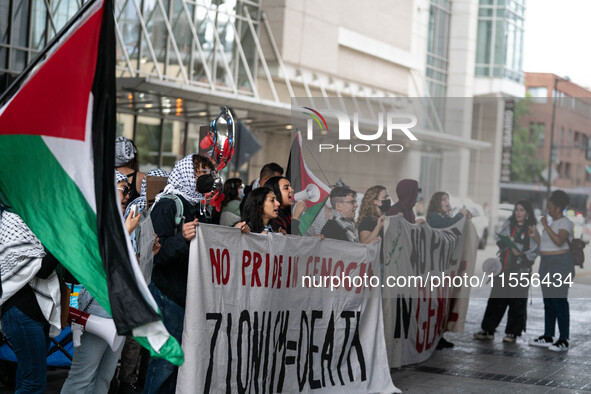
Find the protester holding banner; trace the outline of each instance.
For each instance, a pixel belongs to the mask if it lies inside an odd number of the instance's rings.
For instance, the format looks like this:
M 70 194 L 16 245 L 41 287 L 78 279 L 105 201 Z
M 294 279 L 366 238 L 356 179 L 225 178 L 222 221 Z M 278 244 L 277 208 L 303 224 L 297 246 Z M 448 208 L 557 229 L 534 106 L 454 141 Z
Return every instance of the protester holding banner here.
M 271 178 L 277 176 L 282 176 L 285 170 L 277 163 L 272 162 L 266 164 L 262 167 L 260 171 L 259 178 L 254 181 L 251 186 L 247 186 L 244 190 L 244 197 L 241 202 L 240 207 L 241 213 L 244 209 L 244 206 L 249 193 L 255 190 L 260 187 L 265 186 L 267 181 Z
M 59 262 L 44 247 L 18 215 L 0 209 L 0 268 L 2 287 L 0 298 L 2 329 L 10 343 L 17 359 L 16 392 L 44 392 L 46 387 L 47 352 L 50 342 L 50 336 L 55 337 L 60 331 L 60 285 L 55 270 Z
M 161 311 L 165 327 L 180 343 L 182 339 L 187 281 L 189 250 L 190 241 L 195 237 L 198 222 L 207 222 L 210 218 L 200 207 L 204 196 L 196 190 L 199 177 L 208 175 L 215 169 L 212 161 L 207 157 L 196 154 L 190 154 L 176 163 L 168 179 L 168 183 L 163 192 L 158 195 L 151 213 L 151 217 L 155 233 L 159 236 L 161 248 L 158 254 L 154 256 L 154 266 L 149 287 Z M 149 365 L 144 389 L 145 393 L 171 393 L 175 391 L 178 367 L 165 360 L 153 358 Z
M 242 214 L 242 220 L 253 233 L 258 233 L 265 234 L 273 232 L 271 221 L 278 217 L 280 204 L 276 197 L 275 193 L 270 189 L 265 186 L 253 190 L 248 196 Z M 241 227 L 243 232 L 247 232 Z
M 305 201 L 300 201 L 296 203 L 292 213 L 292 198 L 294 191 L 288 179 L 282 176 L 272 177 L 267 181 L 266 186 L 274 192 L 280 204 L 279 214 L 277 218 L 272 220 L 271 224 L 274 231 L 289 234 L 300 235 L 299 226 L 299 219 L 307 207 Z
M 115 141 L 115 168 L 120 172 L 124 174 L 127 178 L 131 178 L 130 184 L 131 186 L 129 199 L 133 200 L 141 195 L 141 186 L 143 183 L 145 178 L 145 174 L 139 171 L 139 163 L 137 155 L 137 149 L 133 141 L 123 136 L 118 136 Z
M 331 219 L 327 221 L 322 230 L 322 235 L 329 238 L 359 243 L 359 235 L 354 221 L 356 209 L 358 205 L 356 199 L 356 192 L 346 187 L 334 187 L 330 194 L 330 200 L 332 208 L 331 215 Z
M 564 216 L 563 212 L 570 201 L 569 197 L 563 190 L 556 190 L 551 195 L 547 204 L 548 215 L 554 220 L 549 225 L 544 215 L 540 220 L 544 228 L 544 232 L 539 240 L 541 253 L 541 260 L 539 272 L 544 300 L 545 322 L 544 335 L 530 341 L 530 345 L 544 347 L 554 351 L 567 351 L 569 346 L 568 342 L 569 336 L 569 304 L 567 299 L 569 286 L 568 282 L 574 280 L 574 260 L 568 244 L 573 238 L 574 223 Z M 557 341 L 552 343 L 555 332 L 556 321 L 557 321 L 560 335 Z
M 459 221 L 463 216 L 471 217 L 470 213 L 467 209 L 463 208 L 453 217 L 451 215 L 451 210 L 452 210 L 449 199 L 449 194 L 446 192 L 440 191 L 435 193 L 434 193 L 430 201 L 427 211 L 427 223 L 434 228 L 441 228 L 448 227 Z
M 412 209 L 420 198 L 421 189 L 418 187 L 418 183 L 416 180 L 408 179 L 402 179 L 397 185 L 396 192 L 399 199 L 387 212 L 387 216 L 391 216 L 399 214 L 402 214 L 409 223 L 415 223 L 415 215 Z
M 503 223 L 500 233 L 501 238 L 497 243 L 502 265 L 502 271 L 507 277 L 512 273 L 516 274 L 520 279 L 524 277 L 529 278 L 535 258 L 539 255 L 539 235 L 535 227 L 537 223 L 531 203 L 526 200 L 521 200 L 516 203 L 512 216 Z M 503 341 L 512 343 L 526 330 L 527 302 L 529 286 L 522 286 L 520 281 L 520 286 L 514 287 L 493 285 L 481 326 L 483 330 L 473 335 L 477 339 L 493 339 L 495 330 L 502 319 L 508 306 L 508 313 L 507 324 Z
M 387 189 L 381 185 L 376 185 L 369 188 L 365 193 L 362 200 L 358 219 L 356 224 L 358 229 L 360 242 L 364 244 L 368 244 L 377 240 L 383 237 L 383 229 L 385 218 L 385 214 L 389 209 L 391 205 L 390 197 Z

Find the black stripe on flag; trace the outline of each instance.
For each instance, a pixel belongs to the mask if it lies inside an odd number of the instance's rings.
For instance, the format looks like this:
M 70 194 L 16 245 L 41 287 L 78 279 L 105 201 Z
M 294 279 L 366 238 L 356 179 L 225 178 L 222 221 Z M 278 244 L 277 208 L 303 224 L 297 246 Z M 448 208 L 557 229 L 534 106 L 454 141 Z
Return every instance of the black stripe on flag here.
M 127 235 L 121 225 L 120 214 L 114 184 L 114 144 L 116 133 L 116 86 L 115 82 L 116 46 L 112 0 L 106 0 L 100 37 L 96 69 L 92 90 L 94 101 L 92 128 L 98 232 L 100 252 L 106 273 L 112 315 L 119 334 L 127 334 L 134 328 L 160 319 L 158 314 L 146 301 L 138 286 L 131 264 L 137 264 L 130 260 L 125 239 Z

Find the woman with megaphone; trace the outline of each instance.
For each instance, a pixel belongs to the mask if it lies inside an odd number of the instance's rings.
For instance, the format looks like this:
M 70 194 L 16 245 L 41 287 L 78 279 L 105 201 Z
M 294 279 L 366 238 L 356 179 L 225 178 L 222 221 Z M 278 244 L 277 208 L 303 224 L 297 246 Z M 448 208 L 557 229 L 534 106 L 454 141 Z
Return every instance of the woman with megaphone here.
M 280 204 L 278 217 L 272 220 L 271 224 L 273 231 L 287 234 L 300 235 L 299 226 L 299 219 L 307 207 L 305 201 L 307 198 L 302 193 L 302 199 L 296 202 L 293 200 L 294 192 L 288 179 L 282 176 L 271 177 L 266 183 L 265 186 L 269 188 L 275 193 L 277 200 Z M 295 203 L 292 214 L 292 206 Z

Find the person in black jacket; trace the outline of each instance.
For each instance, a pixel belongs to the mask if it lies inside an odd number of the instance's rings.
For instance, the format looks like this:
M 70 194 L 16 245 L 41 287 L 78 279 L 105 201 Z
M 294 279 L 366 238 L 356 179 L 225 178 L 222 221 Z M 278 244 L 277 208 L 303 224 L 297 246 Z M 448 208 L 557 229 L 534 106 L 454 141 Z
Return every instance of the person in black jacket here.
M 343 187 L 335 187 L 331 192 L 330 197 L 330 201 L 333 208 L 331 212 L 331 219 L 327 221 L 322 230 L 322 235 L 329 238 L 359 243 L 358 233 L 354 220 L 356 211 L 358 204 L 356 200 L 356 192 L 350 189 Z
M 196 228 L 199 223 L 209 223 L 211 216 L 204 205 L 203 195 L 196 190 L 199 177 L 209 175 L 215 168 L 209 158 L 196 154 L 191 154 L 176 163 L 168 179 L 168 184 L 162 193 L 156 197 L 156 202 L 151 213 L 151 217 L 155 232 L 159 236 L 161 247 L 159 253 L 154 256 L 154 266 L 149 287 L 161 311 L 164 325 L 170 334 L 181 344 L 185 309 L 190 241 L 196 236 Z M 151 358 L 144 387 L 144 393 L 175 393 L 178 367 L 163 359 Z M 180 201 L 183 213 L 177 214 L 177 205 Z

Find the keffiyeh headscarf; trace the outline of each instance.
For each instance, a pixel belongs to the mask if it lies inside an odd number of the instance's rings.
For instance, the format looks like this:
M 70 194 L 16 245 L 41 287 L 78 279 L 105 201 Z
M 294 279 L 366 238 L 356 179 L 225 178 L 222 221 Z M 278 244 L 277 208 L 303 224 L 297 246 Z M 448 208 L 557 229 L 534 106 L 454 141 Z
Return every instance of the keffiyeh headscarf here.
M 346 232 L 347 239 L 351 242 L 359 243 L 359 239 L 357 229 L 356 229 L 354 220 L 347 218 L 342 214 L 334 209 L 331 212 L 331 216 L 334 221 Z
M 161 196 L 167 194 L 175 194 L 180 195 L 187 200 L 190 204 L 195 205 L 204 199 L 204 196 L 200 193 L 196 191 L 196 180 L 193 162 L 193 154 L 190 154 L 175 164 L 175 165 L 168 179 L 168 183 L 163 192 L 157 195 L 155 201 L 158 202 Z
M 1 305 L 26 285 L 29 284 L 33 290 L 40 308 L 45 318 L 50 323 L 50 336 L 55 337 L 61 331 L 60 310 L 60 289 L 59 280 L 55 271 L 46 279 L 36 278 L 37 273 L 41 267 L 43 258 L 46 254 L 42 244 L 18 215 L 5 211 L 0 214 L 0 273 L 3 292 L 0 301 Z
M 137 152 L 131 140 L 122 136 L 118 136 L 115 141 L 115 167 L 120 167 L 126 164 L 136 156 Z
M 116 170 L 115 171 L 115 184 L 117 184 L 120 182 L 128 182 L 128 177 L 122 173 Z
M 142 181 L 141 187 L 141 191 L 140 196 L 146 196 L 146 179 L 148 176 L 167 177 L 170 175 L 165 171 L 161 169 L 154 169 L 149 171 L 148 171 Z

